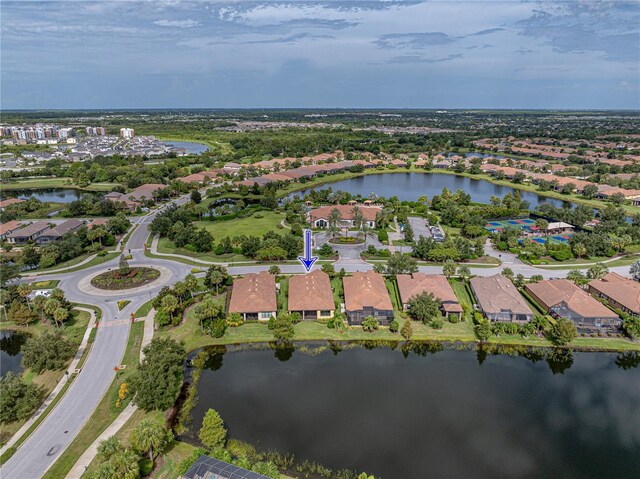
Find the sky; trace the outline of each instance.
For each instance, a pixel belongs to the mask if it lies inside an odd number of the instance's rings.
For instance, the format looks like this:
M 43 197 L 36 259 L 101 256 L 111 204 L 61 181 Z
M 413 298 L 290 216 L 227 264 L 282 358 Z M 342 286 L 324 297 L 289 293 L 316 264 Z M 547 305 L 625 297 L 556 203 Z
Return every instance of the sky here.
M 640 1 L 571 0 L 567 1 L 432 1 L 392 0 L 255 2 L 249 1 L 186 2 L 171 0 L 125 1 L 0 1 L 0 100 L 2 109 L 205 108 L 499 108 L 640 109 Z

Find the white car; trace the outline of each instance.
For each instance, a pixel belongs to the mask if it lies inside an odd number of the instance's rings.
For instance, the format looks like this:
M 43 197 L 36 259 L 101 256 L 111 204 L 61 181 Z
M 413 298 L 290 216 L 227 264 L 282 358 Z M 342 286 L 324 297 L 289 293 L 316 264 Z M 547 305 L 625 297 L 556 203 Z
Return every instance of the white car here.
M 34 297 L 41 296 L 48 298 L 51 296 L 51 290 L 36 290 L 34 293 Z

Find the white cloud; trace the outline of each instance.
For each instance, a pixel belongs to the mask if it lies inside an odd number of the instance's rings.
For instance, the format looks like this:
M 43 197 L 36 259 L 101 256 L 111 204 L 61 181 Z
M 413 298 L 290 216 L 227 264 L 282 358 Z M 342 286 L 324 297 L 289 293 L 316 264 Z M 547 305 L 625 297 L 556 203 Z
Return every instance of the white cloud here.
M 156 25 L 164 27 L 190 28 L 192 28 L 199 25 L 199 22 L 191 19 L 181 20 L 171 20 L 163 19 L 152 22 Z

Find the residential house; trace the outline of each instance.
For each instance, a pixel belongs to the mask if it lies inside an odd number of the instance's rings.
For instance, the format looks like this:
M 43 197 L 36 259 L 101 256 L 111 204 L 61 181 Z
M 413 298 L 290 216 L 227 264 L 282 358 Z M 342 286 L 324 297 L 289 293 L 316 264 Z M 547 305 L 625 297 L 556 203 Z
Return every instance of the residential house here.
M 447 317 L 451 314 L 461 315 L 463 310 L 452 288 L 447 279 L 444 275 L 436 274 L 412 273 L 414 274 L 401 274 L 397 275 L 397 283 L 401 301 L 404 310 L 406 310 L 410 299 L 422 293 L 431 293 L 435 298 L 441 302 L 441 307 L 443 314 Z
M 83 221 L 76 219 L 70 219 L 60 224 L 50 227 L 40 233 L 36 240 L 36 243 L 41 244 L 46 244 L 55 241 L 60 240 L 65 234 L 74 232 L 81 227 L 84 223 Z
M 290 277 L 288 287 L 288 311 L 291 313 L 296 312 L 300 314 L 303 320 L 329 319 L 334 316 L 335 304 L 332 290 L 328 274 L 320 270 L 315 270 L 310 273 L 303 275 L 295 275 Z
M 394 316 L 393 307 L 382 275 L 373 271 L 357 272 L 350 276 L 343 277 L 343 285 L 345 301 L 345 309 L 348 322 L 357 325 L 361 324 L 366 317 L 371 316 L 375 318 L 382 324 L 388 324 L 393 320 Z
M 21 229 L 16 230 L 11 233 L 7 235 L 7 241 L 12 244 L 24 244 L 30 241 L 32 241 L 39 237 L 41 233 L 49 228 L 49 223 L 42 221 L 36 221 L 38 222 L 32 223 Z
M 269 479 L 269 477 L 259 473 L 253 472 L 243 468 L 224 461 L 219 460 L 206 455 L 202 455 L 192 464 L 190 468 L 179 477 L 179 479 Z
M 92 229 L 99 226 L 102 226 L 106 228 L 108 221 L 106 218 L 96 218 L 89 222 L 87 226 L 88 229 Z
M 21 203 L 25 201 L 24 199 L 14 198 L 6 198 L 8 199 L 0 200 L 0 211 L 4 211 L 4 209 L 8 206 Z
M 241 278 L 235 279 L 231 293 L 231 299 L 229 305 L 229 312 L 232 313 L 236 312 L 241 314 L 244 320 L 261 320 L 265 321 L 276 316 L 277 308 L 277 298 L 275 276 L 265 271 L 258 273 L 250 273 Z
M 470 280 L 470 285 L 476 299 L 478 308 L 490 321 L 499 322 L 516 322 L 523 323 L 533 320 L 533 313 L 524 299 L 510 280 L 504 276 L 497 274 L 496 275 L 485 277 L 475 277 Z
M 610 272 L 602 278 L 591 281 L 588 286 L 588 292 L 597 298 L 606 299 L 611 306 L 629 314 L 636 316 L 640 316 L 640 282 L 624 277 L 614 272 Z
M 14 220 L 4 223 L 0 224 L 0 240 L 5 240 L 8 235 L 22 227 L 22 225 L 19 221 Z
M 527 284 L 525 289 L 548 313 L 557 318 L 562 317 L 571 320 L 576 326 L 579 332 L 591 332 L 601 330 L 618 330 L 621 325 L 621 319 L 614 313 L 588 293 L 567 279 L 558 279 L 556 280 L 544 280 L 537 283 Z
M 350 228 L 355 226 L 355 214 L 354 207 L 358 207 L 363 216 L 368 227 L 372 228 L 376 228 L 376 218 L 378 213 L 383 209 L 378 206 L 364 205 L 328 205 L 313 209 L 307 213 L 308 222 L 315 228 L 327 228 L 329 225 L 329 219 L 333 210 L 337 209 L 341 216 L 340 226 L 346 228 Z

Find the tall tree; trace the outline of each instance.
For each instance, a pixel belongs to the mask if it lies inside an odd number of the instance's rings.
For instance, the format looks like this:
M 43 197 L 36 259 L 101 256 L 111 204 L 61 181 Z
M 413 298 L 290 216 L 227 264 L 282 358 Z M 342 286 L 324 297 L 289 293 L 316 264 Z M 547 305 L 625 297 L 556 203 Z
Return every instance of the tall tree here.
M 454 276 L 456 272 L 456 265 L 453 260 L 449 259 L 448 259 L 443 266 L 443 274 L 448 278 L 450 278 Z
M 156 454 L 161 453 L 164 448 L 172 442 L 173 438 L 173 434 L 161 423 L 152 419 L 148 418 L 140 422 L 131 433 L 130 440 L 133 447 L 141 453 L 148 453 L 149 459 L 154 462 Z
M 198 437 L 205 446 L 210 449 L 213 449 L 224 446 L 226 441 L 227 431 L 224 427 L 224 423 L 218 412 L 213 409 L 209 409 L 205 415 L 203 421 Z

